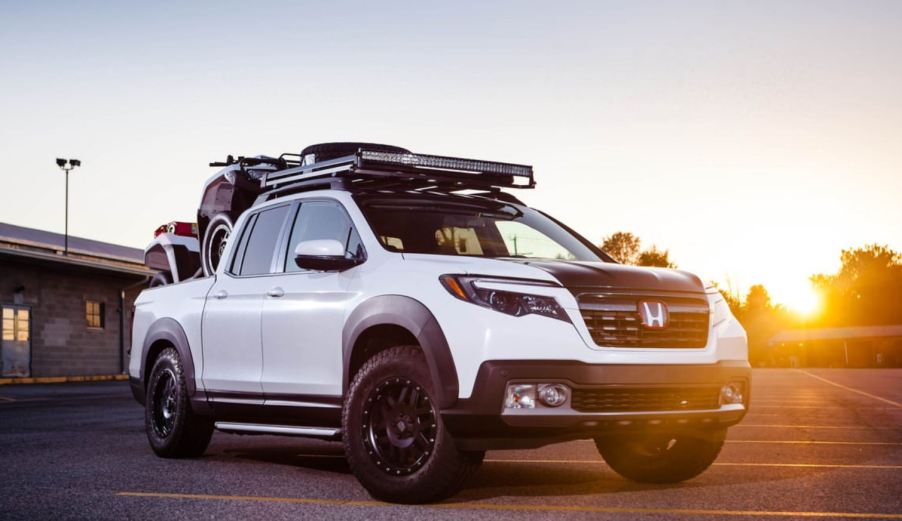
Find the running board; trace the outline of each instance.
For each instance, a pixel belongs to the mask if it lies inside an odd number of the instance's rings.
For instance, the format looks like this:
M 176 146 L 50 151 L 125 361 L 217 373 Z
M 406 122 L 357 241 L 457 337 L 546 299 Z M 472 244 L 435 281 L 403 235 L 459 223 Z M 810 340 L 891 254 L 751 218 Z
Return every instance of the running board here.
M 216 429 L 226 432 L 243 433 L 270 434 L 312 437 L 327 438 L 335 438 L 340 433 L 340 429 L 321 427 L 308 427 L 281 425 L 228 422 L 215 422 L 214 425 Z

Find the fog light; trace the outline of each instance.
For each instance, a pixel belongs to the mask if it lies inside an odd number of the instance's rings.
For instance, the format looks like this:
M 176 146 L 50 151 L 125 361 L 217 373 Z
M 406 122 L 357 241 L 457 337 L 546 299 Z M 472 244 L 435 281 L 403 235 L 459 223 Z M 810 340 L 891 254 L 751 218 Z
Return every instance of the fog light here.
M 743 383 L 732 382 L 731 383 L 724 385 L 721 390 L 720 397 L 720 405 L 733 404 L 739 404 L 743 403 Z
M 536 386 L 533 384 L 508 384 L 505 396 L 504 407 L 510 409 L 531 409 L 536 407 Z
M 568 387 L 562 384 L 539 384 L 537 393 L 539 400 L 544 404 L 550 407 L 558 407 L 562 405 L 566 402 L 568 395 Z

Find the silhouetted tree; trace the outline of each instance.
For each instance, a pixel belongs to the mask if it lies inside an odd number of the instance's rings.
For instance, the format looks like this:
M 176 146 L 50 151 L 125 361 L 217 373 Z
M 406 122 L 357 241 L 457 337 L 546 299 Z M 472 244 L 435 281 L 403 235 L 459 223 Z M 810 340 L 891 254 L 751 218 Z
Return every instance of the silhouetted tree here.
M 675 264 L 669 260 L 669 250 L 662 250 L 653 245 L 642 252 L 640 238 L 633 233 L 620 231 L 604 238 L 602 243 L 599 247 L 620 263 L 625 264 L 652 267 L 676 268 Z
M 619 262 L 625 264 L 630 264 L 635 265 L 639 255 L 641 242 L 639 238 L 630 232 L 617 232 L 604 238 L 600 248 L 609 255 Z
M 754 312 L 763 312 L 772 308 L 771 299 L 768 292 L 764 286 L 759 284 L 757 284 L 750 287 L 745 302 L 745 307 L 747 311 Z
M 785 326 L 786 313 L 782 306 L 773 306 L 770 295 L 763 285 L 757 284 L 750 287 L 741 311 L 738 316 L 748 335 L 749 353 L 750 362 L 755 365 L 772 364 L 768 342 L 770 338 Z
M 638 256 L 636 264 L 640 266 L 657 267 L 672 268 L 676 268 L 676 265 L 669 260 L 669 250 L 660 250 L 654 245 L 648 249 L 641 252 Z
M 824 296 L 824 312 L 820 321 L 820 325 L 833 325 L 844 326 L 867 325 L 902 324 L 902 254 L 883 245 L 872 244 L 843 250 L 841 254 L 841 268 L 836 274 L 830 275 L 820 274 L 812 276 L 811 280 Z

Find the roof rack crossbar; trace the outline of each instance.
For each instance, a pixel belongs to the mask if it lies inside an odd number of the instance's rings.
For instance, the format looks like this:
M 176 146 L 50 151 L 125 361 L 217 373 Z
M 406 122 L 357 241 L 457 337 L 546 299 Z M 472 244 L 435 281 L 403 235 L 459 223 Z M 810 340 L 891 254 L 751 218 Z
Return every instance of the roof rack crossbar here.
M 353 166 L 356 156 L 347 156 L 339 158 L 315 163 L 308 165 L 303 165 L 278 171 L 266 173 L 261 182 L 264 189 L 283 186 L 287 183 L 302 181 L 329 176 L 333 176 L 334 174 L 350 172 Z
M 347 188 L 347 180 L 342 178 L 324 177 L 326 178 L 316 178 L 289 184 L 285 186 L 268 191 L 263 192 L 259 194 L 255 203 L 256 204 L 288 195 L 301 192 L 324 189 L 342 190 Z
M 445 183 L 436 183 L 430 180 L 387 176 L 355 178 L 327 176 L 313 178 L 289 183 L 262 193 L 258 196 L 257 203 L 275 199 L 297 193 L 325 189 L 340 190 L 360 192 L 391 191 L 452 194 L 467 190 L 481 189 L 486 190 L 466 195 L 483 198 L 493 198 L 519 204 L 524 204 L 517 197 L 494 187 L 476 187 L 472 185 L 464 185 Z
M 344 177 L 355 180 L 370 178 L 388 178 L 417 180 L 458 189 L 533 188 L 535 183 L 531 166 L 428 155 L 378 152 L 360 150 L 355 154 L 320 162 L 266 173 L 260 182 L 263 190 L 273 190 L 285 187 L 289 184 L 327 177 Z M 517 179 L 526 181 L 517 183 Z

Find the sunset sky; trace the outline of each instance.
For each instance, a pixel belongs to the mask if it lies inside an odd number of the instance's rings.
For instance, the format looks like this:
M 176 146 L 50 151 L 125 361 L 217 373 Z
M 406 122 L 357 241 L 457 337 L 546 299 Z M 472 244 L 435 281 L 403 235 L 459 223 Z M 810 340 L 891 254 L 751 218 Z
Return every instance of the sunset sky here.
M 206 163 L 227 156 L 296 152 L 315 141 L 356 140 L 394 143 L 420 152 L 535 164 L 538 187 L 521 198 L 563 220 L 594 241 L 621 229 L 666 249 L 680 267 L 745 291 L 750 284 L 765 283 L 777 302 L 801 301 L 811 273 L 835 271 L 841 249 L 876 241 L 902 250 L 902 2 L 534 2 L 359 3 L 208 3 L 3 2 L 0 8 L 0 146 L 3 162 L 0 189 L 0 221 L 63 232 L 63 176 L 54 163 L 54 157 L 79 157 L 85 164 L 71 175 L 71 234 L 143 248 L 157 225 L 174 219 L 193 220 L 203 181 L 213 173 Z

